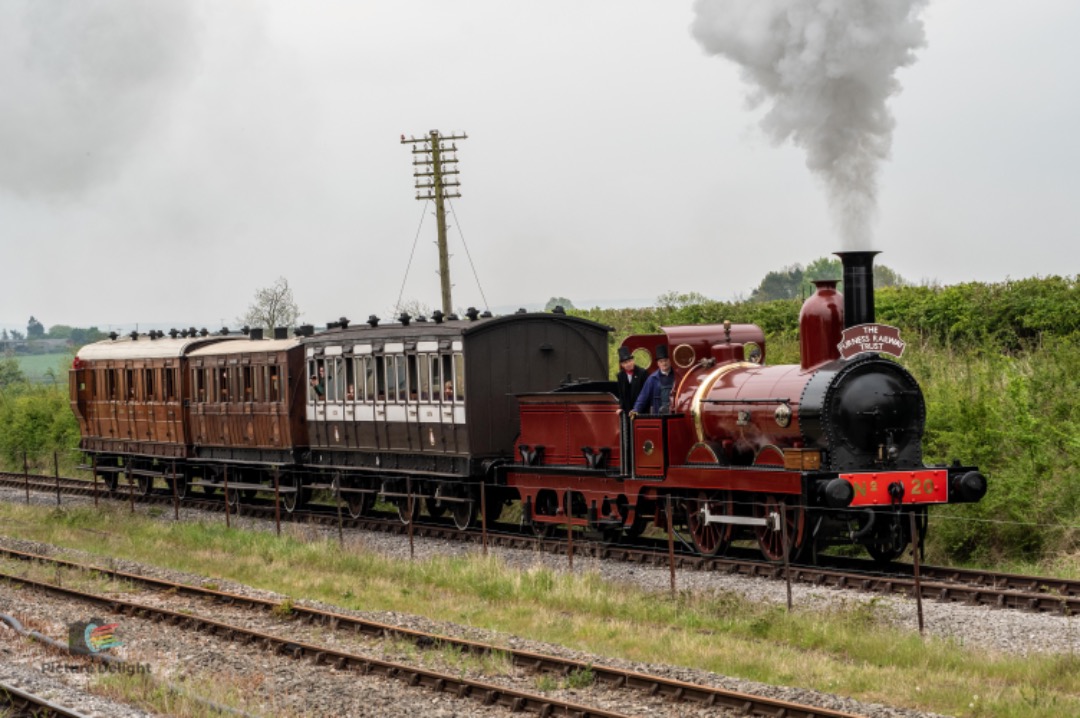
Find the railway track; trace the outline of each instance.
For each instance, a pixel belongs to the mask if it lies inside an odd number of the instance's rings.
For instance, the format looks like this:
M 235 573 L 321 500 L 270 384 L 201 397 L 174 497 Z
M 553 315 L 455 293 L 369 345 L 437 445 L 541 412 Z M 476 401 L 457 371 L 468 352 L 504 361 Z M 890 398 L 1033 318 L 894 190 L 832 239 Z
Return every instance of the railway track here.
M 868 561 L 829 557 L 830 566 L 794 564 L 789 568 L 739 556 L 706 558 L 679 549 L 674 556 L 675 568 L 777 580 L 786 580 L 805 585 L 905 596 L 937 601 L 1072 616 L 1080 612 L 1080 581 L 987 571 L 922 565 L 917 583 L 910 564 L 892 564 L 887 572 Z M 539 538 L 503 524 L 487 533 L 486 540 L 479 530 L 461 531 L 448 522 L 413 523 L 414 536 L 451 541 L 487 542 L 499 547 L 567 553 L 567 541 L 561 538 Z M 0 472 L 0 485 L 40 492 L 64 493 L 143 503 L 173 505 L 174 498 L 160 491 L 141 496 L 122 484 L 114 494 L 108 494 L 103 484 L 76 478 L 31 476 Z M 575 539 L 573 549 L 575 556 L 666 567 L 672 559 L 663 541 L 642 541 L 636 544 L 604 543 L 599 541 Z M 310 509 L 282 515 L 282 519 L 323 525 L 404 534 L 409 528 L 394 517 L 342 518 L 334 508 L 326 507 L 322 510 Z M 242 516 L 273 520 L 275 516 L 274 503 L 257 500 L 229 509 Z M 223 500 L 190 496 L 181 503 L 186 507 L 215 512 L 225 511 Z
M 0 681 L 0 715 L 9 718 L 88 718 L 85 714 L 77 712 L 64 706 L 59 705 L 40 696 L 20 689 Z
M 386 641 L 395 640 L 432 650 L 450 649 L 475 656 L 504 655 L 516 667 L 539 674 L 562 676 L 589 674 L 597 685 L 612 691 L 636 691 L 665 702 L 686 702 L 743 715 L 797 718 L 854 718 L 853 714 L 819 706 L 805 705 L 576 660 L 440 635 L 327 611 L 211 589 L 24 552 L 0 549 L 0 557 L 48 566 L 50 570 L 86 572 L 152 590 L 158 599 L 174 600 L 178 597 L 195 597 L 212 605 L 244 608 L 310 625 Z M 302 641 L 193 614 L 79 590 L 0 570 L 0 580 L 35 588 L 93 604 L 117 614 L 173 625 L 294 658 L 398 680 L 412 687 L 420 687 L 511 709 L 541 715 L 615 718 L 623 713 L 524 691 L 501 684 L 479 681 L 407 663 L 387 660 Z

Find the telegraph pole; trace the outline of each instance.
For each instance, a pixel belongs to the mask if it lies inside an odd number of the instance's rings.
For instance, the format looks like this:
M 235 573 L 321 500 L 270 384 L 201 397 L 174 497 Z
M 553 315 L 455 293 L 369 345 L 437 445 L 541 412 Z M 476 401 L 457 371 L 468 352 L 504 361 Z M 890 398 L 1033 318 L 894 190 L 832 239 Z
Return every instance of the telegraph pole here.
M 468 139 L 466 134 L 441 135 L 438 130 L 431 130 L 428 136 L 419 138 L 401 136 L 401 144 L 413 144 L 412 154 L 419 156 L 414 158 L 414 175 L 417 200 L 434 200 L 436 209 L 442 302 L 442 311 L 446 316 L 452 313 L 451 287 L 447 244 L 444 199 L 460 197 L 460 183 L 456 178 L 447 176 L 458 175 L 455 139 Z

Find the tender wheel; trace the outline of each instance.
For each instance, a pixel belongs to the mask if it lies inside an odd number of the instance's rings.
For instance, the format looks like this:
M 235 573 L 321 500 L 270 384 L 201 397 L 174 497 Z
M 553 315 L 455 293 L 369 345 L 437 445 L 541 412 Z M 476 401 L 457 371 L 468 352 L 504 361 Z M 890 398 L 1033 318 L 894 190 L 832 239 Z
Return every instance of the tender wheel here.
M 460 530 L 467 530 L 473 523 L 477 517 L 478 513 L 476 502 L 472 500 L 455 502 L 451 510 L 455 526 Z
M 695 549 L 703 556 L 714 556 L 725 552 L 730 545 L 733 533 L 733 524 L 704 523 L 703 510 L 707 507 L 710 514 L 717 515 L 731 515 L 733 511 L 733 503 L 729 492 L 721 492 L 709 493 L 702 491 L 694 498 L 685 501 L 688 527 Z
M 550 491 L 541 491 L 537 496 L 532 512 L 534 517 L 552 517 L 557 516 L 559 507 L 558 499 L 554 493 Z M 557 528 L 557 524 L 533 520 L 531 524 L 531 528 L 533 532 L 537 537 L 544 538 L 551 536 Z
M 806 545 L 805 510 L 800 506 L 795 505 L 793 500 L 788 500 L 772 495 L 766 495 L 754 504 L 754 517 L 765 518 L 774 513 L 781 514 L 781 504 L 786 504 L 787 540 L 788 538 L 787 554 L 788 560 L 795 560 Z M 761 552 L 766 559 L 773 562 L 782 562 L 785 555 L 782 530 L 775 531 L 767 526 L 759 526 L 754 529 Z
M 493 490 L 487 490 L 484 497 L 485 501 L 484 505 L 482 509 L 485 521 L 489 525 L 499 520 L 502 514 L 505 505 L 505 501 L 500 493 Z

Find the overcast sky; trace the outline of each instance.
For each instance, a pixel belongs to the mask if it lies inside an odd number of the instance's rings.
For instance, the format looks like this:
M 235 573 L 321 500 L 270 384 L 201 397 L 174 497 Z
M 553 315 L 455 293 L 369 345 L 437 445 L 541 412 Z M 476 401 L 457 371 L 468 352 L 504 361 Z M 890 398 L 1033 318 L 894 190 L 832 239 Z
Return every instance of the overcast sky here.
M 439 306 L 433 206 L 414 200 L 412 157 L 400 134 L 468 132 L 458 151 L 462 198 L 453 201 L 451 244 L 455 307 L 518 307 L 565 295 L 579 306 L 652 303 L 663 291 L 696 292 L 718 299 L 745 297 L 767 272 L 843 249 L 842 231 L 830 210 L 827 179 L 807 168 L 808 151 L 761 128 L 771 103 L 749 106 L 754 86 L 720 41 L 747 0 L 471 0 L 189 2 L 5 0 L 0 6 L 0 326 L 24 328 L 31 314 L 44 323 L 102 327 L 237 324 L 257 288 L 285 275 L 308 322 L 389 314 L 399 295 L 422 214 L 426 211 L 403 298 Z M 1080 4 L 1072 0 L 934 0 L 914 16 L 923 35 L 893 76 L 901 89 L 883 100 L 894 120 L 888 158 L 877 167 L 876 214 L 865 241 L 885 263 L 910 280 L 949 283 L 1080 273 L 1080 232 Z

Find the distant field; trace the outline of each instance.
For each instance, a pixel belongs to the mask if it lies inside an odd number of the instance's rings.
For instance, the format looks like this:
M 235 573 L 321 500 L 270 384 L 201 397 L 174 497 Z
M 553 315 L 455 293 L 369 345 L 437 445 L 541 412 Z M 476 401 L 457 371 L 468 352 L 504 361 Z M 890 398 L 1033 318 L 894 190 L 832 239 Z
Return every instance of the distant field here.
M 34 355 L 16 356 L 20 368 L 30 381 L 38 383 L 50 382 L 54 380 L 62 384 L 67 384 L 67 372 L 70 367 L 72 356 L 69 352 Z M 53 377 L 48 376 L 51 369 Z

